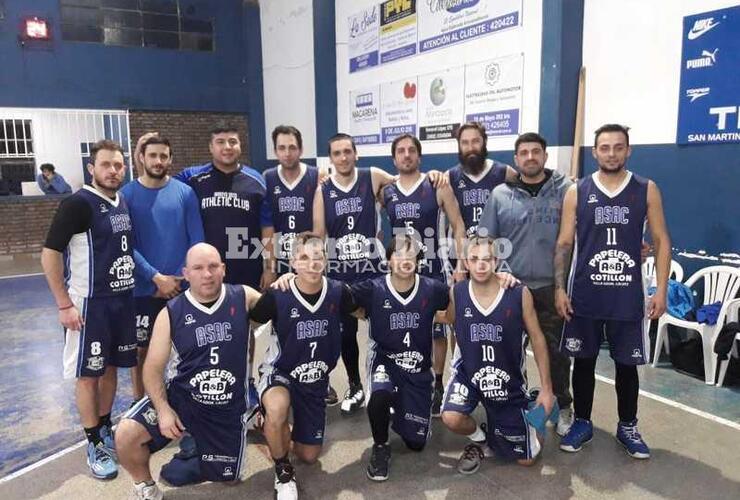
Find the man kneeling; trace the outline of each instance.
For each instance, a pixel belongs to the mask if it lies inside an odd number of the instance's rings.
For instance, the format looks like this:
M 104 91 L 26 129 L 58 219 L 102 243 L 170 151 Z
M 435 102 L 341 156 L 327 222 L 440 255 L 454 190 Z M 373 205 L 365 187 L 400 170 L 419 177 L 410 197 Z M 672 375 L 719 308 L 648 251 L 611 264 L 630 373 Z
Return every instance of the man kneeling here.
M 288 459 L 292 440 L 294 455 L 302 461 L 310 464 L 317 461 L 323 444 L 326 415 L 326 398 L 330 372 L 335 368 L 341 352 L 341 315 L 352 314 L 357 308 L 346 284 L 322 276 L 326 265 L 326 256 L 323 239 L 313 233 L 301 233 L 293 240 L 291 263 L 296 272 L 283 275 L 259 300 L 252 311 L 250 318 L 259 324 L 272 320 L 272 333 L 268 350 L 259 370 L 261 377 L 258 387 L 264 419 L 264 432 L 275 466 L 274 488 L 276 500 L 293 500 L 299 497 L 294 469 Z M 292 408 L 293 426 L 291 433 L 288 421 Z
M 422 451 L 430 434 L 431 414 L 434 376 L 432 370 L 433 336 L 435 313 L 448 307 L 448 287 L 444 282 L 417 274 L 421 251 L 416 240 L 407 235 L 396 235 L 388 246 L 386 258 L 390 266 L 390 274 L 357 283 L 352 286 L 353 297 L 370 321 L 368 349 L 368 382 L 370 386 L 370 396 L 367 409 L 374 442 L 367 472 L 368 478 L 374 481 L 384 481 L 388 478 L 391 449 L 389 442 L 389 425 L 399 434 L 408 448 L 415 451 Z
M 225 267 L 216 248 L 201 242 L 188 251 L 184 276 L 190 284 L 189 290 L 169 301 L 156 319 L 143 372 L 143 381 L 147 395 L 125 414 L 115 433 L 120 462 L 133 478 L 135 499 L 162 499 L 162 493 L 152 479 L 149 464 L 150 455 L 166 446 L 173 439 L 180 438 L 185 429 L 194 437 L 199 456 L 200 479 L 211 481 L 239 481 L 243 461 L 242 456 L 246 443 L 246 428 L 242 422 L 247 408 L 245 387 L 248 370 L 247 358 L 249 338 L 248 309 L 259 300 L 259 293 L 247 286 L 223 284 Z M 168 360 L 167 381 L 165 385 L 164 373 Z
M 458 463 L 458 472 L 470 475 L 478 470 L 486 451 L 508 460 L 514 460 L 523 465 L 531 465 L 541 449 L 535 430 L 526 421 L 525 414 L 528 404 L 526 392 L 526 333 L 531 342 L 536 361 L 542 387 L 536 402 L 544 407 L 545 414 L 550 415 L 555 401 L 551 384 L 546 341 L 537 321 L 531 293 L 524 285 L 504 290 L 495 272 L 494 244 L 493 239 L 475 236 L 466 242 L 465 263 L 471 279 L 457 283 L 451 290 L 446 320 L 453 322 L 457 338 L 456 352 L 452 364 L 453 371 L 445 390 L 442 418 L 445 425 L 455 433 L 468 436 L 473 442 L 466 447 Z M 485 407 L 488 427 L 480 427 L 471 415 L 479 402 Z

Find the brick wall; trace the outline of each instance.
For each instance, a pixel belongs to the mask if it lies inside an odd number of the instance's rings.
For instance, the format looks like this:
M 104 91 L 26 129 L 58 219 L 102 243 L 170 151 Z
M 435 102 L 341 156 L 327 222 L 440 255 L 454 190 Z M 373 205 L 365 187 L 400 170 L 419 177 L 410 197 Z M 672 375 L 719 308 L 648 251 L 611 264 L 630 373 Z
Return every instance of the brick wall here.
M 22 197 L 5 197 L 0 200 L 0 255 L 7 255 L 36 253 L 41 251 L 53 216 L 63 196 L 29 197 Z
M 147 132 L 158 131 L 170 140 L 174 153 L 172 174 L 178 172 L 185 167 L 209 162 L 211 158 L 208 148 L 209 137 L 209 131 L 216 123 L 224 121 L 230 124 L 235 124 L 239 130 L 242 147 L 242 161 L 249 164 L 249 147 L 246 118 L 244 114 L 217 113 L 129 111 L 130 134 L 133 147 L 140 136 Z
M 184 167 L 208 162 L 211 158 L 208 149 L 209 131 L 216 122 L 223 121 L 237 125 L 242 143 L 242 161 L 248 164 L 249 152 L 246 117 L 242 114 L 130 111 L 129 120 L 132 145 L 143 134 L 150 131 L 159 131 L 170 139 L 175 154 L 173 173 L 180 171 Z M 0 197 L 0 256 L 38 253 L 42 249 L 49 226 L 62 197 L 47 196 L 45 197 Z

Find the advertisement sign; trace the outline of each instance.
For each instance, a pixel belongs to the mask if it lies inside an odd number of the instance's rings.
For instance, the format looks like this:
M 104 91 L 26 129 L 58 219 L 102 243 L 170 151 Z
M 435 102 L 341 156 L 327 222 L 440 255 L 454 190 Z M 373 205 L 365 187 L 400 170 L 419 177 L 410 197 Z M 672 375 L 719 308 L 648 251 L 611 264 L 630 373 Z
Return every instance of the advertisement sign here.
M 463 118 L 464 112 L 464 84 L 465 70 L 464 66 L 460 66 L 418 77 L 418 103 L 419 139 L 424 140 L 437 140 L 454 138 Z
M 681 69 L 677 132 L 677 144 L 732 143 L 740 143 L 740 80 L 737 76 L 740 65 L 740 6 L 683 17 Z
M 474 121 L 479 122 L 485 126 L 488 136 L 518 135 L 522 100 L 523 57 L 520 53 L 510 56 L 486 61 L 466 66 L 465 77 L 465 121 Z
M 406 57 L 416 55 L 417 37 L 417 27 L 416 0 L 389 0 L 381 4 L 380 39 L 380 63 L 385 64 Z
M 380 17 L 378 4 L 374 6 L 348 17 L 348 27 L 349 31 L 348 38 L 349 72 L 351 73 L 372 67 L 378 65 L 379 39 L 379 27 Z
M 350 133 L 353 137 L 356 145 L 367 144 L 378 144 L 380 141 L 380 103 L 379 86 L 357 90 L 350 92 Z
M 420 53 L 445 47 L 511 28 L 519 26 L 521 22 L 521 0 L 424 0 L 418 4 L 419 28 L 419 49 Z
M 392 82 L 381 84 L 381 116 L 380 120 L 381 130 L 381 142 L 390 143 L 398 136 L 405 133 L 416 135 L 417 129 L 417 93 L 418 89 L 416 77 Z

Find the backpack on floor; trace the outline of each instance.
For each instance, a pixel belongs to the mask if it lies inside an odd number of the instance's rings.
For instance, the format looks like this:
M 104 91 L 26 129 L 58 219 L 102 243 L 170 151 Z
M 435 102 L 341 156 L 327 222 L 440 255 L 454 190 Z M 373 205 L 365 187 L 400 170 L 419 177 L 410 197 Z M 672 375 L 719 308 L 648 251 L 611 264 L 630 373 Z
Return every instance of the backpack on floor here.
M 670 360 L 675 370 L 681 373 L 704 380 L 704 372 L 702 343 L 700 335 L 694 331 L 672 325 L 668 325 L 668 336 L 670 352 Z

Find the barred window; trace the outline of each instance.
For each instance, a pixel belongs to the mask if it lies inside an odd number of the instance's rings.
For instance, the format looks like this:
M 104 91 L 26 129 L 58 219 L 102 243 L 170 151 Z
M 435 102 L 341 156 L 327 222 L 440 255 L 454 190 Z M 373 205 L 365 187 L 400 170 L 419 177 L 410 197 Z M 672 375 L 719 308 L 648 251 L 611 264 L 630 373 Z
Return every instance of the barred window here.
M 108 45 L 184 50 L 207 51 L 214 51 L 214 19 L 198 15 L 198 10 L 191 0 L 60 0 L 62 39 L 70 41 L 101 43 Z
M 19 119 L 0 119 L 0 158 L 34 158 L 33 143 L 31 133 L 31 120 Z

